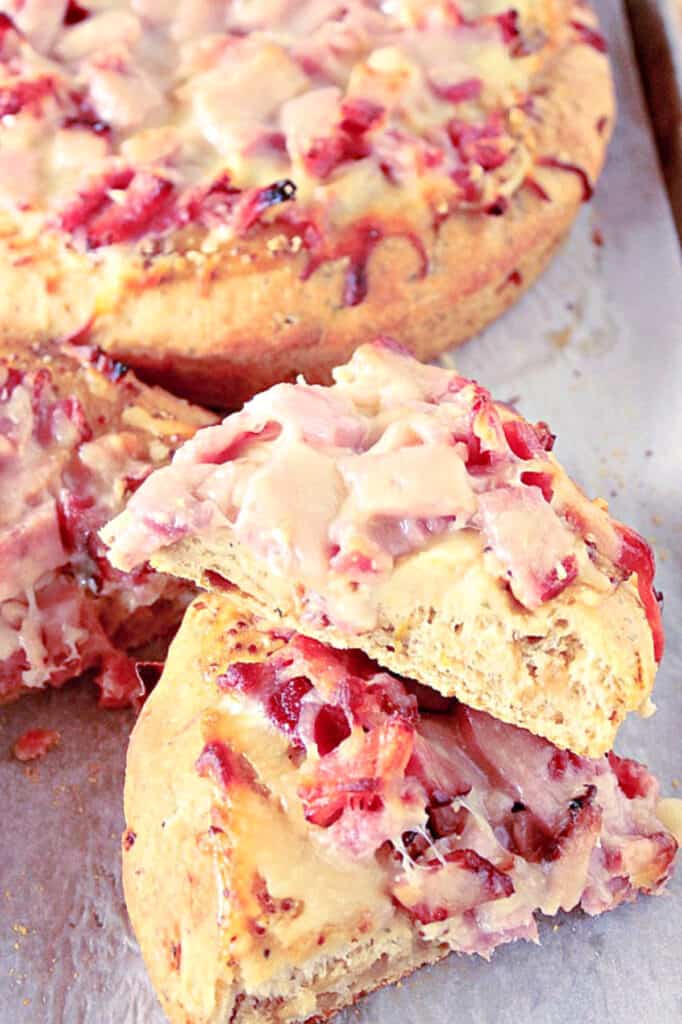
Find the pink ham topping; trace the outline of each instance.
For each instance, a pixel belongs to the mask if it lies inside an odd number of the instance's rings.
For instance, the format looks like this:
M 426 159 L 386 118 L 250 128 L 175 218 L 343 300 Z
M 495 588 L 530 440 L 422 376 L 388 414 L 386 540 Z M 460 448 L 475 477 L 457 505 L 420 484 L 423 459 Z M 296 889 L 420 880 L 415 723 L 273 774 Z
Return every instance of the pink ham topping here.
M 636 572 L 640 597 L 651 624 L 657 658 L 662 652 L 662 633 L 653 582 L 653 556 L 643 539 L 616 523 L 572 485 L 550 453 L 554 439 L 545 423 L 534 426 L 495 402 L 484 388 L 445 369 L 421 365 L 388 341 L 361 347 L 347 366 L 336 369 L 333 387 L 282 384 L 262 394 L 218 426 L 203 430 L 177 453 L 171 466 L 154 473 L 131 499 L 125 517 L 105 529 L 113 563 L 126 570 L 145 562 L 155 551 L 191 535 L 224 529 L 249 546 L 277 574 L 294 576 L 307 593 L 304 602 L 312 621 L 320 617 L 351 633 L 374 627 L 379 589 L 402 559 L 460 531 L 480 538 L 487 569 L 525 609 L 535 610 L 574 584 L 600 578 L 605 589 Z
M 0 186 L 7 206 L 38 211 L 49 227 L 62 229 L 78 247 L 93 249 L 148 241 L 147 256 L 165 247 L 158 239 L 177 233 L 189 223 L 242 236 L 259 223 L 279 220 L 280 204 L 296 196 L 297 219 L 313 218 L 320 202 L 326 214 L 324 260 L 337 259 L 336 187 L 354 192 L 356 165 L 390 186 L 406 185 L 427 216 L 444 217 L 459 206 L 501 216 L 525 179 L 520 166 L 533 163 L 532 122 L 518 127 L 521 114 L 532 99 L 533 79 L 521 58 L 551 46 L 523 8 L 493 14 L 452 3 L 426 4 L 417 13 L 410 4 L 385 4 L 377 0 L 349 0 L 341 5 L 318 0 L 274 0 L 256 5 L 182 2 L 168 5 L 140 0 L 106 0 L 91 7 L 63 0 L 11 0 L 0 17 L 0 112 L 6 144 Z M 587 21 L 566 23 L 564 33 L 601 51 L 604 42 Z M 115 179 L 124 166 L 131 180 L 102 194 L 96 208 L 89 201 L 98 181 Z M 297 236 L 314 260 L 321 254 L 311 231 Z M 346 289 L 347 304 L 363 300 L 363 281 Z M 388 215 L 379 236 L 391 233 Z M 549 154 L 556 168 L 570 167 Z M 435 196 L 433 170 L 441 195 Z
M 580 905 L 588 913 L 597 914 L 641 893 L 659 892 L 670 874 L 678 843 L 657 817 L 658 784 L 645 767 L 612 754 L 594 761 L 558 749 L 547 741 L 384 672 L 361 653 L 337 651 L 295 634 L 263 662 L 234 663 L 216 682 L 221 691 L 255 704 L 293 747 L 300 774 L 298 793 L 314 839 L 346 858 L 377 858 L 384 867 L 391 896 L 432 936 L 440 935 L 461 951 L 489 954 L 496 945 L 520 937 L 536 937 L 535 911 L 551 914 Z M 210 741 L 196 765 L 224 789 L 246 779 L 236 768 L 234 754 L 220 741 Z

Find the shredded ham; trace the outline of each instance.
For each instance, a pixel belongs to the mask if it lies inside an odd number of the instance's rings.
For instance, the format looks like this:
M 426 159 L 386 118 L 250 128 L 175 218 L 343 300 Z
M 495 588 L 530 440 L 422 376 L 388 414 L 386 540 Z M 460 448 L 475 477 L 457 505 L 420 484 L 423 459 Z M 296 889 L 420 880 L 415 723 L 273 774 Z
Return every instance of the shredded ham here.
M 298 795 L 313 838 L 333 855 L 354 859 L 376 858 L 384 867 L 387 888 L 426 938 L 447 942 L 456 950 L 488 955 L 495 946 L 519 937 L 536 938 L 535 912 L 550 914 L 580 906 L 589 914 L 601 913 L 643 893 L 659 892 L 669 877 L 678 842 L 657 817 L 658 784 L 645 767 L 612 754 L 593 761 L 556 748 L 547 741 L 451 700 L 436 698 L 421 686 L 387 674 L 359 652 L 335 650 L 295 634 L 262 662 L 233 663 L 216 681 L 221 691 L 261 710 L 271 727 L 287 736 L 299 774 Z M 224 789 L 257 778 L 218 738 L 207 743 L 196 768 Z
M 323 615 L 350 634 L 374 628 L 379 589 L 406 555 L 423 550 L 437 539 L 462 530 L 480 535 L 486 569 L 527 609 L 537 609 L 577 582 L 607 588 L 636 572 L 640 596 L 651 625 L 657 658 L 662 653 L 662 634 L 653 580 L 653 555 L 641 537 L 614 522 L 599 504 L 593 504 L 572 484 L 550 453 L 554 438 L 545 424 L 532 425 L 496 403 L 484 389 L 448 370 L 419 364 L 387 341 L 361 347 L 346 366 L 336 369 L 333 387 L 283 384 L 259 395 L 220 425 L 206 429 L 178 451 L 171 465 L 150 476 L 131 499 L 125 516 L 103 531 L 114 564 L 126 570 L 144 563 L 155 551 L 190 536 L 225 530 L 265 561 L 270 573 L 293 576 L 309 596 L 310 615 Z

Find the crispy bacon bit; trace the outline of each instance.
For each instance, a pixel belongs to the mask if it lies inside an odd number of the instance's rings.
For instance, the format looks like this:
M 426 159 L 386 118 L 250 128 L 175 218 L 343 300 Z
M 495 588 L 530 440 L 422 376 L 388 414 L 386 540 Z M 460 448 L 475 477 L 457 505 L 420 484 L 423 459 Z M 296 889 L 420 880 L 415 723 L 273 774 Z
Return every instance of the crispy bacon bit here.
M 134 845 L 136 841 L 137 835 L 132 829 L 129 828 L 124 831 L 122 842 L 123 847 L 124 851 L 128 852 Z
M 557 169 L 576 174 L 580 179 L 582 187 L 582 201 L 586 202 L 590 200 L 594 193 L 594 187 L 586 170 L 581 166 L 571 162 L 565 161 L 553 156 L 541 156 L 536 158 L 536 164 L 539 166 Z
M 383 118 L 385 108 L 369 100 L 358 98 L 348 98 L 341 104 L 341 115 L 340 126 L 341 130 L 351 135 L 362 135 L 376 125 Z
M 599 32 L 590 26 L 575 20 L 568 22 L 576 32 L 583 43 L 592 47 L 601 53 L 606 54 L 608 51 L 608 46 L 605 37 Z
M 664 634 L 660 606 L 653 585 L 655 570 L 655 562 L 652 549 L 642 537 L 633 530 L 617 522 L 616 527 L 621 539 L 621 550 L 617 562 L 618 568 L 627 573 L 637 573 L 639 597 L 644 607 L 652 633 L 654 645 L 654 655 L 657 662 L 661 660 L 664 650 Z
M 549 847 L 543 855 L 543 859 L 550 861 L 555 861 L 559 860 L 570 842 L 581 835 L 592 836 L 593 842 L 598 837 L 601 821 L 601 812 L 594 802 L 597 790 L 595 784 L 589 784 L 586 788 L 584 793 L 573 798 L 570 802 L 567 810 Z
M 516 43 L 520 36 L 519 17 L 518 10 L 511 8 L 506 11 L 495 16 L 495 20 L 501 31 L 503 42 L 507 45 L 511 45 Z
M 86 545 L 91 529 L 88 513 L 93 511 L 95 503 L 93 497 L 89 495 L 77 494 L 63 488 L 58 497 L 57 506 L 59 529 L 62 542 L 66 551 L 71 552 Z
M 502 216 L 507 210 L 509 206 L 509 202 L 507 198 L 503 196 L 500 196 L 486 207 L 484 211 L 487 214 L 493 216 Z
M 61 737 L 58 731 L 38 728 L 26 731 L 14 744 L 12 750 L 13 755 L 18 761 L 26 762 L 42 757 L 59 744 Z
M 429 902 L 405 903 L 408 910 L 422 925 L 442 921 L 452 916 L 485 903 L 508 897 L 514 893 L 514 884 L 510 877 L 474 850 L 464 848 L 445 853 L 444 860 L 419 858 L 420 865 L 433 872 L 442 873 L 449 884 L 443 886 L 443 903 L 434 905 Z M 405 897 L 399 884 L 396 888 L 396 899 L 402 904 Z M 465 876 L 458 880 L 457 875 Z
M 71 101 L 75 109 L 75 113 L 70 113 L 63 118 L 61 124 L 63 129 L 87 129 L 97 135 L 108 137 L 111 132 L 111 126 L 95 112 L 87 95 L 79 91 L 71 92 Z
M 6 32 L 18 32 L 14 22 L 10 16 L 4 12 L 0 11 L 0 42 Z

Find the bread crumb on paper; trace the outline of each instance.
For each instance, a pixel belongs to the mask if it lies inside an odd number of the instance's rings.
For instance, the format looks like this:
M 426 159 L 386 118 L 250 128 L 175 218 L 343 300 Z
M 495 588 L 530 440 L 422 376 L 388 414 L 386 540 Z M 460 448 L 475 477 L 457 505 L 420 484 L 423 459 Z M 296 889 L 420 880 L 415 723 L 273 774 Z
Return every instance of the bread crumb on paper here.
M 16 740 L 12 748 L 13 757 L 22 762 L 28 762 L 42 757 L 61 742 L 61 734 L 54 730 L 38 728 L 28 730 Z

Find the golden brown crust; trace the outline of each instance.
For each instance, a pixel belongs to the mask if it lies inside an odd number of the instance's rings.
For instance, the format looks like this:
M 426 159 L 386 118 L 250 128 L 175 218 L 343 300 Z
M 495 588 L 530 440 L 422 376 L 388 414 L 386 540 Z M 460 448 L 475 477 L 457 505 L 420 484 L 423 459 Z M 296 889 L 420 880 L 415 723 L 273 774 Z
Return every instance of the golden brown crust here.
M 536 167 L 532 174 L 552 198 L 547 202 L 526 186 L 517 191 L 503 217 L 460 211 L 449 216 L 437 234 L 423 225 L 415 228 L 428 256 L 429 272 L 421 277 L 418 251 L 406 237 L 387 238 L 376 247 L 369 260 L 367 299 L 355 306 L 345 306 L 342 300 L 345 260 L 323 264 L 307 281 L 300 278 L 308 256 L 303 252 L 271 251 L 266 244 L 277 231 L 264 228 L 198 265 L 178 255 L 106 270 L 47 236 L 38 246 L 7 236 L 0 241 L 0 273 L 4 286 L 0 302 L 0 331 L 33 338 L 62 337 L 87 328 L 93 341 L 138 369 L 143 375 L 193 399 L 217 406 L 235 406 L 255 392 L 302 371 L 311 381 L 325 380 L 331 367 L 345 360 L 359 343 L 380 333 L 394 333 L 420 358 L 427 359 L 472 335 L 505 310 L 541 272 L 568 229 L 585 194 L 580 174 L 556 167 Z M 554 56 L 533 84 L 537 118 L 537 153 L 580 166 L 593 182 L 601 170 L 615 109 L 607 59 L 591 45 L 573 40 Z M 590 17 L 581 4 L 580 21 Z

